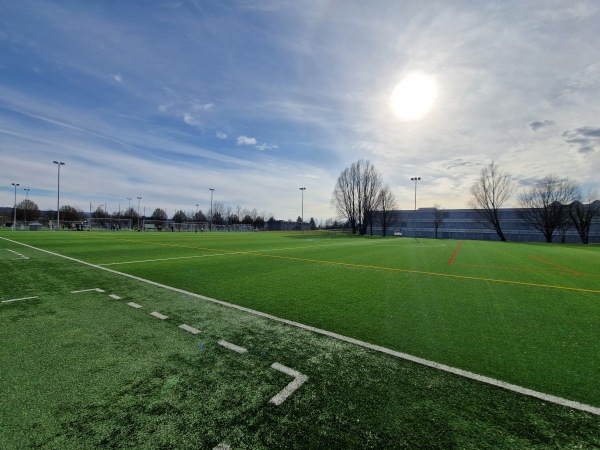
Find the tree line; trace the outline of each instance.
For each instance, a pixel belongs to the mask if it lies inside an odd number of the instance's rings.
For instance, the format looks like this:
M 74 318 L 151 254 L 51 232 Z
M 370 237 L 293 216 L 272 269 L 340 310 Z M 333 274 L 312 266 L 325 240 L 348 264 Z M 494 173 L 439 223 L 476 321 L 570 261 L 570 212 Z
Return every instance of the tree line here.
M 238 206 L 234 208 L 227 206 L 221 202 L 213 202 L 212 215 L 210 210 L 205 213 L 199 209 L 194 213 L 177 210 L 170 219 L 175 223 L 193 222 L 208 223 L 215 225 L 225 225 L 244 224 L 251 225 L 255 228 L 262 229 L 267 223 L 276 221 L 272 213 L 260 212 L 255 208 L 251 209 Z M 157 208 L 149 215 L 140 215 L 133 206 L 122 211 L 110 213 L 100 205 L 91 214 L 92 219 L 131 219 L 133 225 L 139 220 L 146 220 L 167 221 L 169 216 L 163 208 Z M 42 213 L 36 203 L 29 199 L 16 204 L 17 221 L 32 221 L 42 219 Z M 86 214 L 82 209 L 69 205 L 62 205 L 60 209 L 60 220 L 67 222 L 78 222 L 85 220 Z M 44 216 L 49 220 L 56 220 L 57 216 L 56 210 L 47 210 Z M 316 226 L 314 221 L 311 217 L 311 228 Z

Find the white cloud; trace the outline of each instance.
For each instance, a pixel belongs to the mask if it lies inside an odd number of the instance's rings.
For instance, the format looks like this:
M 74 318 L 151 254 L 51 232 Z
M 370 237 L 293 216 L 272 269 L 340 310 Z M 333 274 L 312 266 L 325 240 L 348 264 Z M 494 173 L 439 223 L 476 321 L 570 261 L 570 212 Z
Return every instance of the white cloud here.
M 258 150 L 263 151 L 269 150 L 278 149 L 278 145 L 274 144 L 262 143 L 261 144 L 257 144 L 256 147 Z
M 227 139 L 227 134 L 221 131 L 217 131 L 216 133 L 216 137 L 223 140 Z
M 256 146 L 257 145 L 257 141 L 255 138 L 249 137 L 243 135 L 238 137 L 236 141 L 236 145 L 252 145 Z
M 115 74 L 113 77 L 115 81 L 119 82 L 117 83 L 122 83 L 123 80 L 121 75 L 119 74 Z

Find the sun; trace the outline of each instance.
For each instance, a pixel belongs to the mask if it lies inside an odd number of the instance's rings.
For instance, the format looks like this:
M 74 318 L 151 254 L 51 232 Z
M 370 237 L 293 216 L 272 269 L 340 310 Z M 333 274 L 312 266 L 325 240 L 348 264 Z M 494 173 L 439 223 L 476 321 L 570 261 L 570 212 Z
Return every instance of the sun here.
M 437 97 L 438 91 L 438 86 L 435 80 L 432 76 L 418 72 L 407 75 L 393 90 L 390 101 L 394 113 L 402 120 L 409 121 L 413 121 L 421 119 L 430 111 Z

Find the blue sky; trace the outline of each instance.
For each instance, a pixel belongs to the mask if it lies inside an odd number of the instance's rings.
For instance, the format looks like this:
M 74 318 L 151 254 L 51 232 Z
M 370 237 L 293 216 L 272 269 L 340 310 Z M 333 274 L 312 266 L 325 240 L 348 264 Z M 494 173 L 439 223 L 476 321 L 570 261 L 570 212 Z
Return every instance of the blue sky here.
M 413 208 L 414 185 L 409 178 L 420 175 L 417 206 L 468 207 L 470 188 L 482 167 L 494 159 L 522 188 L 551 173 L 575 179 L 586 190 L 600 187 L 600 2 L 596 1 L 301 1 L 104 1 L 100 0 L 0 1 L 0 7 L 0 205 L 13 206 L 13 182 L 20 183 L 16 201 L 25 199 L 24 187 L 41 209 L 56 208 L 57 167 L 52 160 L 65 161 L 61 171 L 61 202 L 87 210 L 106 203 L 110 212 L 128 207 L 127 197 L 140 197 L 148 215 L 159 206 L 171 216 L 178 209 L 191 212 L 210 209 L 210 188 L 214 188 L 214 198 L 227 206 L 253 208 L 281 219 L 295 219 L 301 212 L 300 187 L 304 187 L 304 218 L 328 219 L 336 216 L 329 203 L 339 173 L 360 157 L 371 161 L 394 191 L 401 209 Z M 436 81 L 439 91 L 430 111 L 419 120 L 404 121 L 393 112 L 390 101 L 393 89 L 404 77 L 417 71 Z

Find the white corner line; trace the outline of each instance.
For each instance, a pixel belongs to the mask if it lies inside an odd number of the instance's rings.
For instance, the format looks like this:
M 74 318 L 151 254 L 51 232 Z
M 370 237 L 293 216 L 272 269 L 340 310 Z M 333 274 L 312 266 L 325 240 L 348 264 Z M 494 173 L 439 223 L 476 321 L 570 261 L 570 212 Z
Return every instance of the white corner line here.
M 272 403 L 279 407 L 282 403 L 308 380 L 308 376 L 288 367 L 278 363 L 273 363 L 270 367 L 288 375 L 294 377 L 294 380 L 287 385 L 283 390 L 270 399 L 270 403 Z
M 6 303 L 20 301 L 31 299 L 38 298 L 38 296 L 32 296 L 30 297 L 18 298 L 14 299 L 4 300 L 0 301 L 0 303 Z
M 239 346 L 236 345 L 223 340 L 219 340 L 217 343 L 223 347 L 238 353 L 242 354 L 247 352 L 247 349 L 243 347 Z
M 149 314 L 161 320 L 165 320 L 169 317 L 158 312 L 155 311 Z
M 245 312 L 274 321 L 329 337 L 361 347 L 432 368 L 497 387 L 506 390 L 577 410 L 600 416 L 600 407 L 594 406 L 544 393 L 474 373 L 421 358 L 412 355 L 365 342 L 357 339 L 278 317 L 273 315 L 198 294 L 125 273 L 114 270 L 64 255 L 9 239 L 1 236 L 0 239 L 74 262 L 135 280 L 167 290 L 178 293 L 233 309 Z
M 197 329 L 186 324 L 182 324 L 178 327 L 193 334 L 200 334 L 200 330 Z

